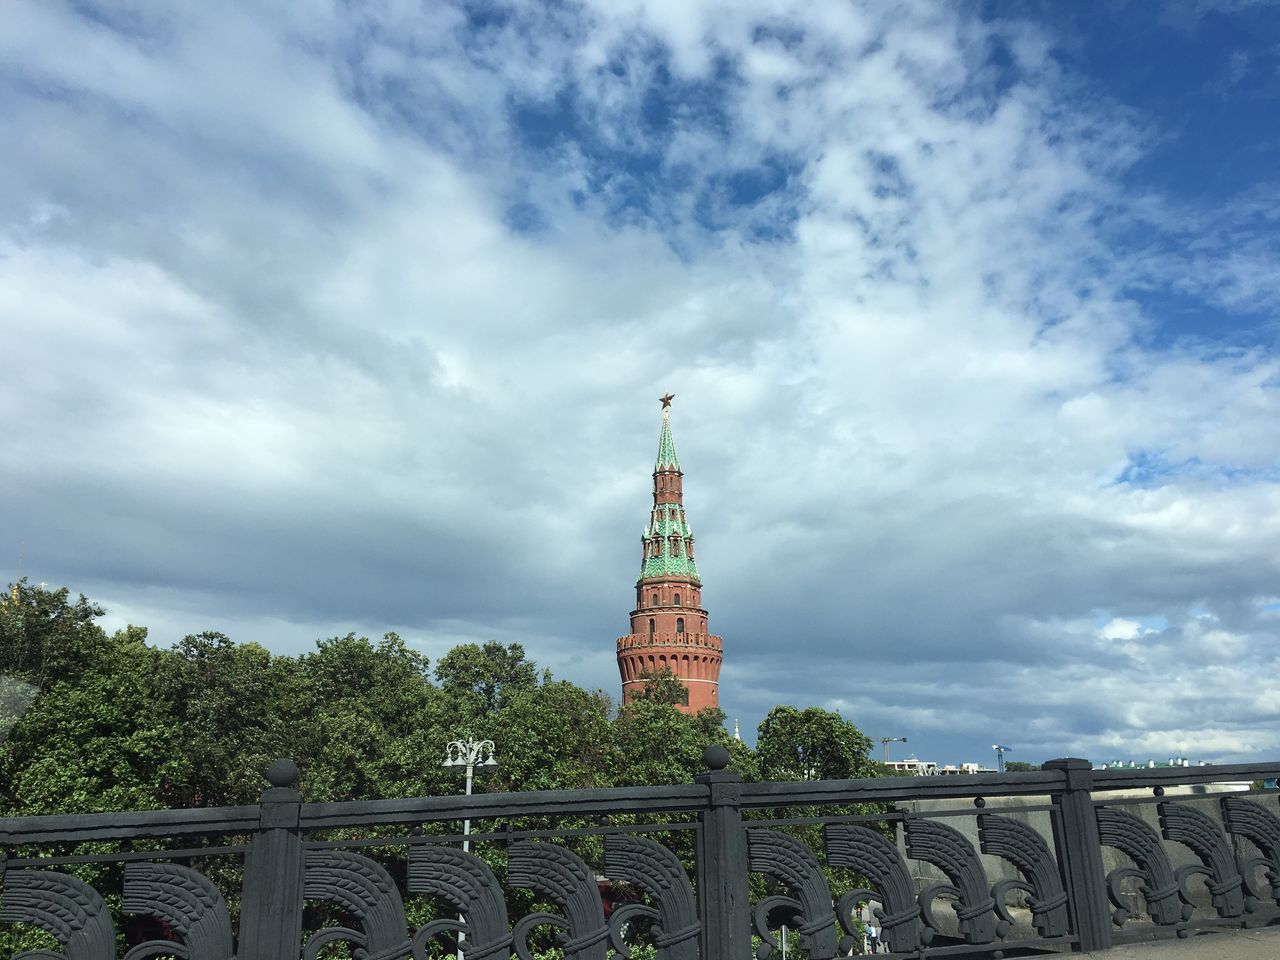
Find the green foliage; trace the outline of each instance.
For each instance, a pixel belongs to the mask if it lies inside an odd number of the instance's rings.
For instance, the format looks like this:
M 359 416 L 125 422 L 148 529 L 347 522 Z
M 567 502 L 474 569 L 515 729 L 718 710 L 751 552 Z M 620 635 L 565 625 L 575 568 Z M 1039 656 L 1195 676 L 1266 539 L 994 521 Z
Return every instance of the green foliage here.
M 466 644 L 454 648 L 441 659 L 436 669 L 436 678 L 443 692 L 464 710 L 472 713 L 491 712 L 502 708 L 521 692 L 537 687 L 538 677 L 536 664 L 527 660 L 522 645 L 513 643 L 505 647 L 498 643 L 490 641 L 482 645 Z
M 547 679 L 540 685 L 517 691 L 502 708 L 494 713 L 492 725 L 485 728 L 485 735 L 500 740 L 502 745 L 502 761 L 492 773 L 489 783 L 493 789 L 518 790 L 586 788 L 612 785 L 608 774 L 610 757 L 614 749 L 615 735 L 611 716 L 612 704 L 603 693 L 586 691 L 568 682 Z
M 419 793 L 429 786 L 443 785 L 437 774 L 443 749 L 443 739 L 428 740 L 432 732 L 439 729 L 439 692 L 429 683 L 429 662 L 392 632 L 376 644 L 353 634 L 318 642 L 316 650 L 297 659 L 286 672 L 272 720 L 275 740 L 291 746 L 281 754 L 295 757 L 302 771 L 302 789 L 306 797 L 341 800 Z
M 276 656 L 257 643 L 237 643 L 215 631 L 186 636 L 169 649 L 152 646 L 144 628 L 130 627 L 109 636 L 96 622 L 104 611 L 83 596 L 31 586 L 24 580 L 0 604 L 0 810 L 9 815 L 253 803 L 263 786 L 262 771 L 277 756 L 294 756 L 302 770 L 301 788 L 308 801 L 451 794 L 462 789 L 461 773 L 441 765 L 446 741 L 460 737 L 492 738 L 499 743 L 499 766 L 477 770 L 476 789 L 519 791 L 690 782 L 703 769 L 702 752 L 710 742 L 729 748 L 732 769 L 749 779 L 873 776 L 869 741 L 851 724 L 828 711 L 777 707 L 762 725 L 756 751 L 727 734 L 722 711 L 712 709 L 690 716 L 677 709 L 685 690 L 669 671 L 650 677 L 644 695 L 619 709 L 601 691 L 588 691 L 539 670 L 519 644 L 465 644 L 452 649 L 434 665 L 392 632 L 376 642 L 352 634 L 319 641 L 314 650 L 298 657 Z
M 837 713 L 816 708 L 799 709 L 789 706 L 777 706 L 769 713 L 759 726 L 756 754 L 761 780 L 823 780 L 873 777 L 879 774 L 879 765 L 869 759 L 871 742 L 855 725 L 845 720 Z
M 0 751 L 0 804 L 9 814 L 99 811 L 166 806 L 178 798 L 167 788 L 187 775 L 190 760 L 183 752 L 173 703 L 163 687 L 166 654 L 145 644 L 146 630 L 130 628 L 109 636 L 90 619 L 103 613 L 83 598 L 71 605 L 66 590 L 51 591 L 19 585 L 17 602 L 7 598 L 0 622 L 0 672 L 31 684 L 36 692 L 19 716 L 14 716 Z
M 181 734 L 182 751 L 191 759 L 184 781 L 173 786 L 177 805 L 186 806 L 234 804 L 251 800 L 260 788 L 262 767 L 285 747 L 278 736 L 272 737 L 278 691 L 291 663 L 285 658 L 276 658 L 258 644 L 235 644 L 223 634 L 207 632 L 182 638 L 165 661 L 164 686 Z
M 23 577 L 0 602 L 0 658 L 6 676 L 43 690 L 53 683 L 75 679 L 83 671 L 102 667 L 104 660 L 111 659 L 112 641 L 94 621 L 105 612 L 82 595 L 72 604 L 66 587 L 54 591 L 32 586 Z
M 1004 769 L 1008 772 L 1026 772 L 1037 771 L 1041 769 L 1040 765 L 1022 761 L 1006 761 Z
M 638 696 L 639 698 L 671 706 L 688 705 L 688 691 L 684 685 L 670 668 L 664 668 L 660 670 L 647 672 L 642 674 L 644 685 Z

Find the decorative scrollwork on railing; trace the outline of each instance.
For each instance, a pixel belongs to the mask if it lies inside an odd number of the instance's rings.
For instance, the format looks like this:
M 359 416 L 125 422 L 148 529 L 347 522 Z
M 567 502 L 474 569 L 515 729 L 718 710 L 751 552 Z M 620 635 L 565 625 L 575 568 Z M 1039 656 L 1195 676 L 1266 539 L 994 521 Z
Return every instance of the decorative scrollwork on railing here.
M 115 957 L 115 930 L 110 914 L 101 897 L 93 887 L 76 877 L 51 871 L 18 870 L 6 872 L 0 906 L 0 921 L 28 923 L 41 928 L 56 938 L 64 950 L 63 954 L 42 950 L 29 951 L 18 955 L 13 960 L 110 960 Z
M 747 830 L 750 870 L 777 878 L 794 894 L 796 898 L 767 898 L 792 913 L 791 923 L 795 923 L 812 958 L 822 960 L 836 956 L 835 920 L 830 890 L 818 859 L 806 845 L 778 831 L 760 828 Z M 767 920 L 768 910 L 762 911 L 758 907 L 755 914 L 756 932 L 763 942 L 757 956 L 763 960 L 776 945 Z
M 638 918 L 650 921 L 650 939 L 656 941 L 661 915 L 659 910 L 646 904 L 636 902 L 621 905 L 614 908 L 608 919 L 608 936 L 609 946 L 624 960 L 630 960 L 632 953 L 632 946 L 627 941 L 631 926 Z
M 978 855 L 964 835 L 950 827 L 933 820 L 911 818 L 906 821 L 907 853 L 912 858 L 929 862 L 939 867 L 951 882 L 947 884 L 934 884 L 924 889 L 918 896 L 922 917 L 931 928 L 938 929 L 932 914 L 932 901 L 941 894 L 946 893 L 958 898 L 954 905 L 961 931 L 967 942 L 976 944 L 987 943 L 1008 933 L 1009 923 L 996 919 L 994 898 L 990 895 L 987 878 Z
M 1175 870 L 1175 875 L 1182 886 L 1184 900 L 1190 901 L 1185 885 L 1190 876 L 1200 874 L 1206 877 L 1214 908 L 1222 918 L 1240 917 L 1245 911 L 1244 895 L 1242 889 L 1243 879 L 1237 868 L 1231 848 L 1222 832 L 1208 816 L 1185 804 L 1165 802 L 1158 805 L 1159 817 L 1165 838 L 1185 844 L 1196 853 L 1203 865 L 1186 865 Z
M 463 932 L 468 940 L 464 955 L 470 960 L 505 959 L 509 954 L 512 942 L 504 893 L 491 869 L 478 857 L 451 847 L 431 844 L 412 848 L 409 858 L 407 887 L 410 892 L 430 894 L 445 901 L 466 918 L 465 922 L 449 918 L 434 921 L 423 926 L 414 937 L 414 958 L 425 957 L 425 944 L 443 932 Z
M 533 960 L 526 940 L 534 926 L 549 924 L 565 930 L 559 941 L 567 960 L 605 960 L 609 942 L 609 932 L 593 871 L 577 856 L 563 847 L 545 842 L 523 841 L 510 846 L 508 858 L 508 880 L 514 886 L 536 890 L 562 907 L 566 914 L 536 913 L 521 920 L 513 932 L 513 945 L 520 960 Z
M 402 899 L 394 881 L 384 867 L 369 858 L 345 850 L 321 850 L 308 853 L 305 860 L 304 893 L 305 898 L 331 901 L 360 919 L 363 932 L 340 926 L 318 931 L 304 946 L 304 960 L 314 960 L 323 946 L 334 941 L 347 941 L 363 949 L 366 960 L 396 960 L 409 954 L 410 944 L 406 937 L 407 925 Z
M 763 960 L 778 948 L 779 940 L 772 935 L 772 930 L 784 927 L 797 929 L 805 923 L 802 904 L 794 898 L 786 895 L 774 895 L 764 897 L 756 903 L 752 912 L 752 929 L 760 941 L 754 954 L 759 960 Z M 832 954 L 822 954 L 820 960 L 825 960 Z
M 1254 872 L 1259 865 L 1265 867 L 1267 879 L 1270 885 L 1269 897 L 1280 905 L 1280 818 L 1259 805 L 1243 798 L 1226 797 L 1221 800 L 1224 823 L 1231 834 L 1248 839 L 1261 851 L 1262 855 L 1240 863 L 1240 871 L 1252 900 L 1261 901 L 1267 894 L 1254 886 Z M 1246 908 L 1252 910 L 1256 904 L 1246 903 Z
M 1139 891 L 1146 903 L 1149 916 L 1157 924 L 1170 925 L 1191 917 L 1193 907 L 1183 901 L 1181 885 L 1175 876 L 1158 834 L 1141 819 L 1124 811 L 1102 806 L 1096 813 L 1100 843 L 1118 849 L 1134 861 L 1136 867 L 1118 867 L 1107 875 L 1108 894 L 1114 906 L 1113 921 L 1121 926 L 1134 914 L 1120 888 L 1120 883 L 1129 876 L 1141 880 Z
M 1027 824 L 1009 817 L 983 814 L 978 816 L 978 833 L 982 852 L 1000 857 L 1012 863 L 1023 876 L 1023 880 L 1006 880 L 996 883 L 992 891 L 997 913 L 1009 924 L 1014 923 L 1006 902 L 1007 891 L 1018 887 L 1031 895 L 1028 903 L 1032 912 L 1032 921 L 1042 937 L 1064 936 L 1068 931 L 1068 896 L 1052 853 L 1039 833 Z
M 169 924 L 182 939 L 181 944 L 166 940 L 151 940 L 131 948 L 124 960 L 143 960 L 148 957 L 175 955 L 193 960 L 234 960 L 231 922 L 226 904 L 219 890 L 202 873 L 173 863 L 139 862 L 127 864 L 124 872 L 122 909 L 126 914 L 155 916 Z
M 874 889 L 852 891 L 842 896 L 837 909 L 837 917 L 846 935 L 840 945 L 841 951 L 851 950 L 856 942 L 853 912 L 859 902 L 866 900 L 878 901 L 882 906 L 874 911 L 882 926 L 882 938 L 894 953 L 904 953 L 929 944 L 934 936 L 933 928 L 922 928 L 915 886 L 905 862 L 892 842 L 873 829 L 859 825 L 828 825 L 825 841 L 828 862 L 831 866 L 852 869 L 866 876 Z
M 621 926 L 637 914 L 656 920 L 650 932 L 660 960 L 697 960 L 697 936 L 701 930 L 694 893 L 685 870 L 678 857 L 662 844 L 636 835 L 616 834 L 605 837 L 604 873 L 610 878 L 634 884 L 657 902 L 658 908 L 650 914 L 636 909 L 644 905 L 631 904 L 616 908 L 609 919 L 614 948 L 627 960 L 631 951 L 622 941 Z

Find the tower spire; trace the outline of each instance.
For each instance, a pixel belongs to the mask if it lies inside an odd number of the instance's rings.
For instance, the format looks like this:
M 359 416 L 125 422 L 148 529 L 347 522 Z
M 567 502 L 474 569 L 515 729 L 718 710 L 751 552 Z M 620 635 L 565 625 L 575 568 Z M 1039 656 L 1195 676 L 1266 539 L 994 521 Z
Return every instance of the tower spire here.
M 718 705 L 718 679 L 722 649 L 721 638 L 707 634 L 707 612 L 701 608 L 701 582 L 694 557 L 694 538 L 686 517 L 682 497 L 683 474 L 676 454 L 670 419 L 672 395 L 669 391 L 660 399 L 663 413 L 657 458 L 653 473 L 653 507 L 642 537 L 642 567 L 636 582 L 637 604 L 631 615 L 631 634 L 618 640 L 618 663 L 623 685 L 624 702 L 643 692 L 647 675 L 669 670 L 684 683 L 688 697 L 682 709 L 691 712 Z
M 658 455 L 655 464 L 655 471 L 664 470 L 671 470 L 680 471 L 680 466 L 676 453 L 670 421 L 670 408 L 674 395 L 668 392 L 660 400 L 663 405 L 662 413 L 663 417 L 659 441 Z

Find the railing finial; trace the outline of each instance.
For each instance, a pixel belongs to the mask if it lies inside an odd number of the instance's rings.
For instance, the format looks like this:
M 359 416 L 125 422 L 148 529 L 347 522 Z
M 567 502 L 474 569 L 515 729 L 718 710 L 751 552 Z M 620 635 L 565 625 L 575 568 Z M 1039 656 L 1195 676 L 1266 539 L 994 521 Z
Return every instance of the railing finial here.
M 270 764 L 266 771 L 266 778 L 272 786 L 277 788 L 294 786 L 299 776 L 299 768 L 294 760 L 287 758 L 280 758 Z
M 718 744 L 711 744 L 706 747 L 703 753 L 702 759 L 709 770 L 722 770 L 726 768 L 730 759 L 729 751 L 723 746 Z

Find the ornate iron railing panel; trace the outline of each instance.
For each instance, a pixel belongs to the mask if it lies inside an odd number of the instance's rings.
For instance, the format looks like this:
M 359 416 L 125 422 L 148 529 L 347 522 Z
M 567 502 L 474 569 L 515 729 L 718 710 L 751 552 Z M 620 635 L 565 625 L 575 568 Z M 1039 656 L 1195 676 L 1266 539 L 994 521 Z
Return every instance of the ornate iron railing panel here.
M 553 945 L 569 960 L 628 960 L 637 942 L 652 944 L 661 960 L 738 960 L 775 955 L 789 934 L 812 960 L 829 960 L 862 946 L 869 923 L 893 957 L 998 956 L 1014 948 L 1097 949 L 1135 936 L 1187 936 L 1207 927 L 1264 925 L 1280 918 L 1280 794 L 1224 786 L 1277 776 L 1280 764 L 1142 771 L 1094 771 L 1081 760 L 1055 761 L 1038 773 L 778 784 L 745 783 L 728 770 L 724 749 L 707 749 L 708 771 L 691 784 L 616 790 L 561 791 L 317 804 L 302 804 L 292 762 L 273 763 L 260 804 L 247 807 L 0 820 L 0 932 L 26 960 L 145 960 L 166 955 L 191 960 L 316 960 L 338 941 L 364 960 L 420 960 L 461 946 L 465 960 L 527 959 Z M 455 825 L 466 818 L 476 824 L 465 852 Z

